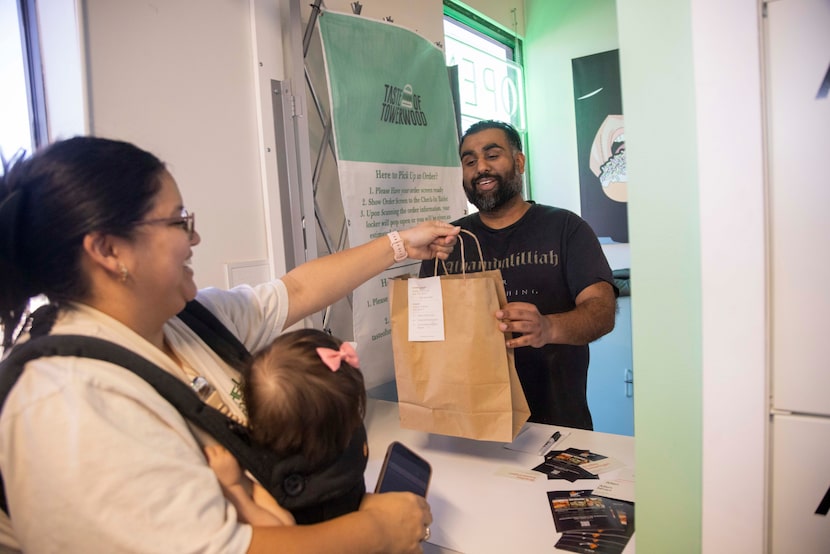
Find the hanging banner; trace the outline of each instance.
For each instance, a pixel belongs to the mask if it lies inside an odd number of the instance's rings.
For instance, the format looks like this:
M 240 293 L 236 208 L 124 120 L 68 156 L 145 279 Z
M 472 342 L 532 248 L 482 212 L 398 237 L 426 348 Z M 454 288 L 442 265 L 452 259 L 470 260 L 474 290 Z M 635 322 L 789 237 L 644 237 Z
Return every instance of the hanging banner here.
M 619 49 L 572 59 L 573 85 L 574 90 L 581 205 L 581 215 L 590 225 L 598 237 L 610 237 L 614 242 L 628 243 L 627 198 L 627 171 L 619 60 Z
M 449 221 L 463 216 L 466 206 L 459 159 L 456 119 L 443 52 L 432 43 L 416 33 L 390 23 L 327 11 L 318 19 L 328 84 L 339 179 L 350 244 L 356 246 L 394 230 L 404 229 L 430 219 Z M 405 274 L 418 274 L 420 262 L 402 262 L 357 289 L 353 295 L 353 327 L 367 389 L 394 380 L 388 296 L 390 278 Z

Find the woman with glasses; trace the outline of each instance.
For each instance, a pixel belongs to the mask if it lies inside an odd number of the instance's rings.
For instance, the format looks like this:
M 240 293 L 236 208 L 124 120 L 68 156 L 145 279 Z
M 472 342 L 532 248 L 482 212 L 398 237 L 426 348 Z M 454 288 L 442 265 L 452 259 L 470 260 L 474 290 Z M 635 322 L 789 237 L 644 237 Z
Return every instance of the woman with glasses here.
M 432 221 L 299 266 L 278 280 L 253 287 L 197 290 L 190 261 L 200 238 L 174 180 L 157 157 L 130 144 L 101 138 L 77 137 L 54 144 L 8 167 L 0 180 L 0 315 L 6 351 L 30 331 L 96 336 L 129 348 L 187 383 L 206 379 L 214 391 L 206 402 L 244 423 L 245 411 L 239 403 L 239 374 L 224 362 L 175 316 L 195 297 L 227 326 L 252 353 L 266 346 L 287 327 L 338 300 L 403 256 L 416 259 L 445 258 L 453 247 L 458 228 Z M 211 440 L 192 430 L 177 411 L 140 378 L 118 365 L 86 358 L 44 357 L 30 361 L 9 395 L 0 415 L 0 462 L 12 523 L 0 513 L 0 544 L 18 542 L 21 550 L 35 552 L 384 552 L 418 552 L 432 516 L 424 499 L 403 492 L 367 496 L 359 511 L 311 526 L 255 527 L 238 522 L 205 458 L 202 445 Z M 51 305 L 41 320 L 29 321 L 29 300 L 43 294 Z

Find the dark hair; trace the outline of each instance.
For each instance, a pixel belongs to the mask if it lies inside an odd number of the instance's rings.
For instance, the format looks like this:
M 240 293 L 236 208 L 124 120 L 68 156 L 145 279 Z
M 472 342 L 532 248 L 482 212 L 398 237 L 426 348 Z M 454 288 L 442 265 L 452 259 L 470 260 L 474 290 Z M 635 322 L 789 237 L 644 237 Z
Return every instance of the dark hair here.
M 338 349 L 343 342 L 322 331 L 314 329 L 302 329 L 282 334 L 267 348 L 256 354 L 252 365 L 244 380 L 242 389 L 252 435 L 256 441 L 283 456 L 301 453 L 313 467 L 336 459 L 347 447 L 355 431 L 362 423 L 365 411 L 366 397 L 363 375 L 360 370 L 343 361 L 336 372 L 325 365 L 315 349 L 319 347 Z
M 0 323 L 3 327 L 5 348 L 12 344 L 14 331 L 22 322 L 30 298 L 43 294 L 53 303 L 85 298 L 89 285 L 80 267 L 83 238 L 95 231 L 130 238 L 135 225 L 152 209 L 154 197 L 160 189 L 165 164 L 153 155 L 129 143 L 94 137 L 77 137 L 56 142 L 38 151 L 27 159 L 20 158 L 9 164 L 0 180 Z
M 471 125 L 463 134 L 459 143 L 459 154 L 460 152 L 460 146 L 468 136 L 489 129 L 499 129 L 503 131 L 512 147 L 518 152 L 522 152 L 522 145 L 520 136 L 517 130 L 511 125 L 505 122 L 494 120 L 481 120 Z

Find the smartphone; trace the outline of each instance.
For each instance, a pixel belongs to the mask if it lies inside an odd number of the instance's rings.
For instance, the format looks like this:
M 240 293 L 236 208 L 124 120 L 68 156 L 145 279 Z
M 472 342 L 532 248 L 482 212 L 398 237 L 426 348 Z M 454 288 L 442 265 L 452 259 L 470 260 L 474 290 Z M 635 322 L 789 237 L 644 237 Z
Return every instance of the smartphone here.
M 426 460 L 401 443 L 396 441 L 389 444 L 375 489 L 376 493 L 390 492 L 395 491 L 412 492 L 425 498 L 431 476 L 431 466 Z

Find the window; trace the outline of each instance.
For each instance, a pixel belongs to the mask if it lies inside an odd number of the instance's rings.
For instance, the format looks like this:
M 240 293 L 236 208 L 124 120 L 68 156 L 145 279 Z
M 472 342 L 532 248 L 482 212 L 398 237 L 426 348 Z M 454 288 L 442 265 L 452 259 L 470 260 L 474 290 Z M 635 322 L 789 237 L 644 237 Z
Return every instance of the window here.
M 459 134 L 475 122 L 486 119 L 493 119 L 510 122 L 519 132 L 523 142 L 526 143 L 523 73 L 522 66 L 516 61 L 521 59 L 521 44 L 518 38 L 505 31 L 452 0 L 444 0 L 444 50 L 448 66 L 457 68 L 457 95 L 456 102 L 459 109 Z M 475 211 L 473 205 L 468 205 L 470 212 Z M 525 174 L 525 190 L 529 186 Z
M 45 109 L 34 12 L 34 0 L 0 0 L 0 80 L 3 84 L 0 94 L 0 153 L 7 161 L 21 150 L 28 152 L 46 142 Z

